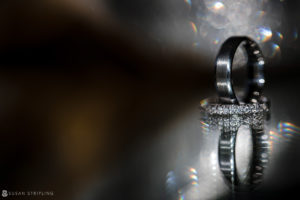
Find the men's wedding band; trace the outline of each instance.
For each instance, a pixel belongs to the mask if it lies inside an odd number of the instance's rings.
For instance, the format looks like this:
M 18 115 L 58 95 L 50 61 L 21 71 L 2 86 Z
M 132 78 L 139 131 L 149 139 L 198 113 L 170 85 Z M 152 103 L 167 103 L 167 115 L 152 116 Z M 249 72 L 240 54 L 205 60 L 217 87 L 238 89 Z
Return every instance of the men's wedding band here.
M 224 42 L 222 46 L 216 59 L 215 70 L 216 68 L 216 86 L 219 97 L 220 103 L 231 104 L 237 104 L 241 98 L 237 98 L 236 94 L 233 88 L 232 79 L 232 65 L 235 53 L 239 46 L 242 44 L 248 56 L 248 61 L 247 65 L 248 69 L 248 79 L 247 88 L 245 89 L 245 93 L 243 101 L 245 103 L 256 101 L 260 98 L 265 81 L 264 76 L 264 69 L 265 61 L 261 51 L 257 43 L 251 39 L 247 37 L 231 37 Z

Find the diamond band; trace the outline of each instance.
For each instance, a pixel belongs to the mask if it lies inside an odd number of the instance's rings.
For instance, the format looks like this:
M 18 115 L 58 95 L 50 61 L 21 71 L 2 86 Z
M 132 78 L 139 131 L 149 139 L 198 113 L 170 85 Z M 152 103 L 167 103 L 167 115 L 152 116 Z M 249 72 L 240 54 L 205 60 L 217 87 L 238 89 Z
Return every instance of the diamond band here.
M 238 129 L 242 125 L 249 125 L 255 127 L 262 127 L 264 120 L 268 118 L 269 112 L 269 108 L 268 101 L 265 99 L 260 102 L 244 104 L 236 105 L 238 104 L 217 104 L 215 99 L 206 99 L 200 102 L 202 113 L 202 120 L 211 125 L 212 126 L 217 126 L 222 129 L 227 131 L 228 129 L 233 131 Z
M 234 104 L 227 104 L 219 105 L 221 104 L 207 105 L 209 106 L 205 107 L 205 111 L 210 115 L 223 115 L 221 116 L 227 115 L 238 114 L 236 115 L 255 114 L 264 112 L 268 112 L 268 109 L 266 105 L 264 104 L 253 103 L 253 104 L 236 105 Z
M 218 116 L 240 115 L 249 115 L 258 114 L 262 113 L 267 114 L 270 112 L 269 107 L 270 109 L 269 101 L 266 97 L 261 97 L 260 101 L 244 104 L 246 103 L 238 104 L 219 104 L 217 100 L 218 99 L 211 98 L 205 99 L 200 102 L 200 109 L 206 113 L 207 115 Z
M 211 115 L 204 115 L 201 120 L 203 121 L 211 127 L 209 128 L 211 128 L 215 127 L 225 131 L 229 131 L 229 130 L 233 131 L 237 131 L 241 125 L 247 125 L 251 126 L 255 128 L 259 128 L 263 127 L 263 122 L 266 117 L 267 116 L 263 113 L 256 113 L 258 114 L 248 115 L 241 115 L 235 114 L 231 116 Z

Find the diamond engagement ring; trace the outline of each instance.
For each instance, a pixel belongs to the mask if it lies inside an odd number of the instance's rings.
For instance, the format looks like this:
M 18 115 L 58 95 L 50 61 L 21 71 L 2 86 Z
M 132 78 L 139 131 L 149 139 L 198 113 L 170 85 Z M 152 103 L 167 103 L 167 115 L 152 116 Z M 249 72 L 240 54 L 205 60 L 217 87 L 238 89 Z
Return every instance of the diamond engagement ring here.
M 261 51 L 256 43 L 248 37 L 231 37 L 225 41 L 220 50 L 216 60 L 216 86 L 218 98 L 206 99 L 200 102 L 200 107 L 204 114 L 203 119 L 210 127 L 214 127 L 220 130 L 221 134 L 219 138 L 219 167 L 230 186 L 234 190 L 249 189 L 262 181 L 263 172 L 267 165 L 268 161 L 268 135 L 265 134 L 264 127 L 264 122 L 270 117 L 270 102 L 262 94 L 262 90 L 265 82 L 263 70 L 265 62 Z M 236 138 L 239 128 L 243 125 L 247 126 L 251 132 L 253 148 L 251 160 L 247 176 L 242 180 L 238 175 L 236 161 Z M 232 78 L 232 64 L 235 53 L 240 44 L 245 49 L 248 57 L 247 67 L 248 71 L 248 75 L 247 88 L 245 88 L 243 96 L 237 96 L 233 88 Z

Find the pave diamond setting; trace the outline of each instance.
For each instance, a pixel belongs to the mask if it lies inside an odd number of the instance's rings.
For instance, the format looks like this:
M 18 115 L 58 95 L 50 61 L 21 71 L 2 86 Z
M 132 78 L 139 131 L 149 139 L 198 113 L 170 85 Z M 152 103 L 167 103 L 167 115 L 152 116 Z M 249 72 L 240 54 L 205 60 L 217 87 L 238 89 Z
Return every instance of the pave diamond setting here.
M 253 103 L 251 104 L 238 105 L 234 104 L 226 104 L 222 105 L 218 104 L 212 104 L 205 107 L 204 110 L 210 115 L 220 115 L 220 116 L 236 114 L 239 115 L 255 114 L 263 112 L 268 112 L 268 109 L 266 105 L 265 104 Z
M 249 125 L 253 128 L 263 128 L 264 121 L 267 117 L 269 113 L 269 108 L 267 103 L 257 103 L 239 104 L 241 105 L 235 104 L 218 104 L 214 102 L 204 104 L 203 106 L 201 103 L 201 110 L 203 111 L 202 120 L 204 121 L 212 127 L 216 126 L 225 131 L 236 131 L 242 125 Z

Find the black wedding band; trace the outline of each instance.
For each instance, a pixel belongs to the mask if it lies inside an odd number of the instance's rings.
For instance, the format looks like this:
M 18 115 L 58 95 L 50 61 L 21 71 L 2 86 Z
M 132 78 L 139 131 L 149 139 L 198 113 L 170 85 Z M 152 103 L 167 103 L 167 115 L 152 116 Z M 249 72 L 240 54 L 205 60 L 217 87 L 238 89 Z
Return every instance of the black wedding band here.
M 246 103 L 256 101 L 258 101 L 261 96 L 262 91 L 265 81 L 263 72 L 265 63 L 264 58 L 260 49 L 257 43 L 251 39 L 247 37 L 231 37 L 224 42 L 222 46 L 216 59 L 216 86 L 219 97 L 220 103 L 226 103 L 235 104 L 240 103 L 234 91 L 231 77 L 232 73 L 232 64 L 235 53 L 240 44 L 242 44 L 246 51 L 248 56 L 248 64 L 247 62 L 248 70 L 248 86 L 245 91 L 245 97 L 242 102 Z
M 249 126 L 252 133 L 253 149 L 252 155 L 252 159 L 251 163 L 249 167 L 249 171 L 245 180 L 241 180 L 238 175 L 237 171 L 236 160 L 236 152 L 235 154 L 237 130 L 231 130 L 227 131 L 221 130 L 221 133 L 219 141 L 219 165 L 222 172 L 229 185 L 233 190 L 237 191 L 241 191 L 250 190 L 254 188 L 262 182 L 264 173 L 265 170 L 269 161 L 269 144 L 267 135 L 265 135 L 263 127 L 258 128 L 254 126 Z

